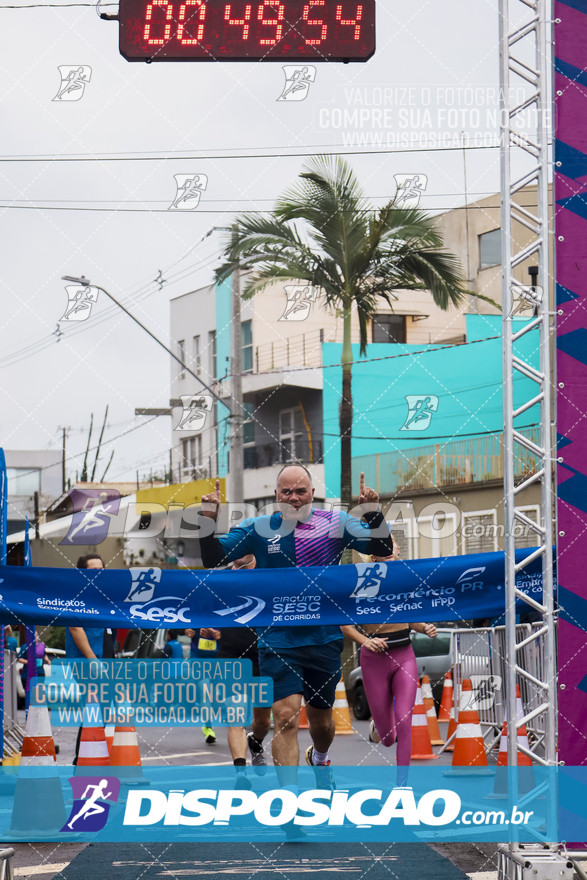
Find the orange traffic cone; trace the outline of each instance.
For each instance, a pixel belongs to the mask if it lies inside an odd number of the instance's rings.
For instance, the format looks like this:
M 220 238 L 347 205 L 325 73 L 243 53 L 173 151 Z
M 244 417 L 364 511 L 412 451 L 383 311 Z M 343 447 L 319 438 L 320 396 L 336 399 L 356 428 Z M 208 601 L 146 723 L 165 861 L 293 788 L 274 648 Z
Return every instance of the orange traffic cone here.
M 105 724 L 105 737 L 108 749 L 109 757 L 110 755 L 114 736 L 115 726 L 114 722 L 115 720 L 115 710 L 114 703 L 112 702 L 109 709 L 108 714 L 108 723 Z
M 430 735 L 431 745 L 443 745 L 444 741 L 441 736 L 438 724 L 430 680 L 428 675 L 424 675 L 422 679 L 422 696 L 424 705 L 426 710 L 427 720 Z
M 449 670 L 445 675 L 442 695 L 438 715 L 438 722 L 450 722 L 454 717 L 453 687 L 452 676 L 451 672 Z
M 81 737 L 76 768 L 87 767 L 110 766 L 110 760 L 108 746 L 106 740 L 101 709 L 98 702 L 85 704 Z
M 350 734 L 354 733 L 350 717 L 349 705 L 347 699 L 346 690 L 342 676 L 336 687 L 335 698 L 333 709 L 333 716 L 335 724 L 335 734 Z
M 23 741 L 20 766 L 53 766 L 56 762 L 55 746 L 47 707 L 30 705 L 28 713 L 25 734 Z
M 486 796 L 496 798 L 507 798 L 508 794 L 507 780 L 508 781 L 506 766 L 508 766 L 507 743 L 507 710 L 506 710 L 500 743 L 494 787 L 493 793 Z M 535 780 L 533 770 L 533 763 L 530 757 L 518 750 L 517 755 L 518 770 L 517 775 L 519 797 L 535 788 Z M 523 724 L 518 730 L 517 737 L 519 743 L 529 750 L 527 730 Z M 519 685 L 517 685 L 517 715 L 518 721 L 524 717 L 524 713 Z
M 454 767 L 487 767 L 488 765 L 483 738 L 480 725 L 477 707 L 473 696 L 472 685 L 470 679 L 465 679 L 462 684 L 461 696 L 458 719 L 458 723 L 452 765 Z
M 416 701 L 412 716 L 412 749 L 411 760 L 424 760 L 435 759 L 439 757 L 433 753 L 430 740 L 426 711 L 423 701 L 422 694 L 420 686 L 418 686 Z
M 110 757 L 110 762 L 113 767 L 125 768 L 115 773 L 127 784 L 135 783 L 148 784 L 149 780 L 144 777 L 142 771 L 142 765 L 135 726 L 128 726 L 116 725 Z
M 28 713 L 21 760 L 15 789 L 11 825 L 4 836 L 11 840 L 25 839 L 30 840 L 42 840 L 55 839 L 66 820 L 66 812 L 61 783 L 57 773 L 54 742 L 47 707 L 30 705 Z
M 306 712 L 305 705 L 305 699 L 302 697 L 299 722 L 299 729 L 309 729 L 309 725 Z

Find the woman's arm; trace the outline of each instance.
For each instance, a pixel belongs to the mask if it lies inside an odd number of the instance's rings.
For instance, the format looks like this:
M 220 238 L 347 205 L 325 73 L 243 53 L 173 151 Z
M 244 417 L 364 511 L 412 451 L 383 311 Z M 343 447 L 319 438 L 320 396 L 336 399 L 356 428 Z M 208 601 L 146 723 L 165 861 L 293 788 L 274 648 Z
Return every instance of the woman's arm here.
M 362 646 L 374 652 L 380 652 L 387 649 L 387 641 L 382 638 L 369 638 L 361 633 L 359 631 L 354 625 L 346 625 L 341 627 L 343 634 Z
M 409 624 L 414 631 L 422 633 L 427 635 L 431 638 L 437 637 L 437 630 L 434 624 L 428 623 L 421 623 L 413 623 Z

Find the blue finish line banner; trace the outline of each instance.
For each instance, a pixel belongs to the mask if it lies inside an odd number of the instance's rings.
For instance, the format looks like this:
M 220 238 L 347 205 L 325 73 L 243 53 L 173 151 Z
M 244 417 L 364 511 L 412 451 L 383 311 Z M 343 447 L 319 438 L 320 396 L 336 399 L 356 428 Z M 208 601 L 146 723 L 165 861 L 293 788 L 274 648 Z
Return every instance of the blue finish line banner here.
M 293 838 L 309 842 L 503 842 L 514 840 L 535 842 L 565 839 L 587 842 L 587 767 L 571 768 L 510 768 L 490 768 L 410 767 L 398 783 L 398 767 L 332 766 L 333 789 L 326 785 L 319 768 L 298 767 L 297 784 L 284 789 L 274 767 L 268 767 L 265 775 L 257 776 L 249 766 L 246 771 L 250 789 L 235 786 L 235 767 L 199 766 L 99 767 L 35 767 L 5 768 L 0 774 L 0 836 L 7 841 L 157 842 L 252 841 L 281 843 Z
M 104 570 L 33 568 L 0 565 L 0 623 L 157 628 L 200 626 L 304 626 L 360 623 L 464 620 L 482 617 L 499 617 L 505 611 L 504 556 L 503 552 L 417 560 L 368 563 L 341 566 L 262 569 L 248 571 L 162 570 L 155 568 L 133 568 L 126 570 Z M 541 559 L 536 559 L 517 576 L 518 587 L 540 603 L 542 596 Z M 534 548 L 516 551 L 517 562 L 533 552 Z M 521 610 L 528 610 L 526 603 L 520 603 Z

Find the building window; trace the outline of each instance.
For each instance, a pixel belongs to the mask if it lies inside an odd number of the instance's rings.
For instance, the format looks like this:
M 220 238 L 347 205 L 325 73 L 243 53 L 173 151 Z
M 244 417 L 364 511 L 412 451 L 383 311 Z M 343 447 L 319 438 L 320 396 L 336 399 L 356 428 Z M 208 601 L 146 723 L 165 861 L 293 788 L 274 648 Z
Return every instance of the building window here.
M 456 535 L 456 515 L 442 512 L 431 516 L 418 516 L 415 524 L 416 528 L 416 534 L 417 558 L 423 558 L 449 557 L 457 554 Z
M 25 468 L 15 468 L 7 467 L 7 494 L 10 496 L 32 496 L 36 492 L 40 492 L 41 484 L 41 472 L 39 469 Z
M 481 511 L 470 513 L 463 513 L 463 550 L 465 554 L 493 552 L 497 550 L 497 531 L 495 510 Z
M 483 269 L 501 264 L 501 229 L 499 228 L 480 235 L 479 236 L 480 269 Z
M 197 478 L 196 470 L 202 467 L 202 435 L 196 435 L 192 437 L 183 439 L 182 444 L 182 452 L 183 456 L 182 467 L 183 474 L 191 479 Z
M 518 549 L 532 547 L 539 545 L 539 535 L 529 526 L 516 519 L 514 525 L 515 548 Z M 533 506 L 531 507 L 523 507 L 517 508 L 527 517 L 535 523 L 539 523 L 539 506 Z
M 178 379 L 185 379 L 185 374 L 184 369 L 186 360 L 185 359 L 185 340 L 178 340 L 178 355 L 181 362 L 181 367 L 180 365 L 179 370 Z
M 201 372 L 201 361 L 200 340 L 200 336 L 198 335 L 193 337 L 193 360 L 195 367 L 195 371 L 198 376 Z
M 245 402 L 243 405 L 243 445 L 249 445 L 254 444 L 255 438 L 255 425 L 253 416 L 254 408 L 254 404 Z
M 307 460 L 307 456 L 304 455 L 304 445 L 305 429 L 300 406 L 280 411 L 279 416 L 279 430 L 280 452 L 281 462 L 285 462 L 293 460 Z
M 376 314 L 372 320 L 372 341 L 375 343 L 406 343 L 406 320 L 405 316 L 392 314 Z
M 241 323 L 242 361 L 242 368 L 243 372 L 253 372 L 253 355 L 252 332 L 252 320 L 248 320 Z
M 217 364 L 216 341 L 216 331 L 212 329 L 208 334 L 209 361 L 210 371 L 210 378 L 215 379 L 217 378 Z

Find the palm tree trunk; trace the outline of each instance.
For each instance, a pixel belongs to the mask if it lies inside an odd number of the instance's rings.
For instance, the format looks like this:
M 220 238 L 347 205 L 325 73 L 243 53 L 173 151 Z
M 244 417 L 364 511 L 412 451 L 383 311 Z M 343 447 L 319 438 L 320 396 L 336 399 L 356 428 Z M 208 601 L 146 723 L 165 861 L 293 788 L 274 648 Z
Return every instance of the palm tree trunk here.
M 350 303 L 343 311 L 343 347 L 341 360 L 342 364 L 342 396 L 339 415 L 339 423 L 341 438 L 341 502 L 343 509 L 350 510 L 352 503 L 351 456 L 351 439 L 353 418 L 352 383 L 352 367 L 353 359 L 351 343 L 351 308 Z

